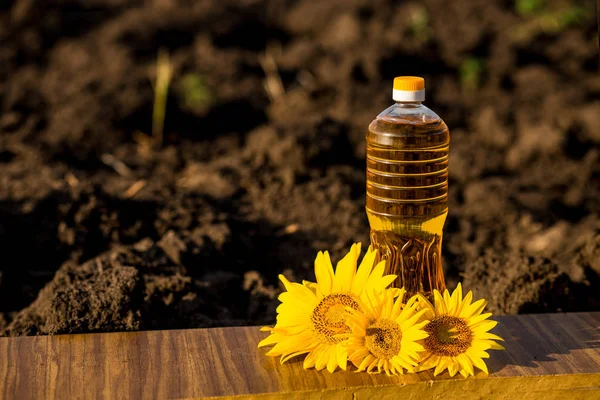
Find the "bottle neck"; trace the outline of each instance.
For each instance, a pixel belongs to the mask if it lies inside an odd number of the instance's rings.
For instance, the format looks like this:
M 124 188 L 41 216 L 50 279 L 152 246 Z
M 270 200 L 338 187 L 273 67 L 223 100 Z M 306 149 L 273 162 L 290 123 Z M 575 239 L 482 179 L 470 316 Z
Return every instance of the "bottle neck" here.
M 422 105 L 422 101 L 397 101 L 395 102 L 398 107 L 405 108 L 414 108 L 418 107 Z

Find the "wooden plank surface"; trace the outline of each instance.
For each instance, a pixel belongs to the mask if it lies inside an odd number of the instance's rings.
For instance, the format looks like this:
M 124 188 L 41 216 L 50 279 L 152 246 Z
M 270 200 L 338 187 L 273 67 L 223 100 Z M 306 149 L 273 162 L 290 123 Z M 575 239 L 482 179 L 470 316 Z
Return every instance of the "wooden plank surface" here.
M 401 396 L 407 399 L 499 398 L 504 399 L 600 399 L 600 312 L 497 317 L 501 324 L 493 331 L 506 339 L 506 351 L 494 351 L 488 362 L 490 376 L 480 373 L 469 379 L 444 375 L 434 378 L 431 372 L 392 377 L 340 371 L 333 374 L 311 370 L 304 371 L 300 359 L 280 366 L 278 359 L 264 356 L 265 349 L 257 349 L 257 342 L 266 335 L 255 327 L 247 327 L 34 337 L 0 338 L 0 399 L 195 398 L 227 396 L 267 399 L 275 398 L 296 399 L 322 398 L 343 399 L 395 398 Z

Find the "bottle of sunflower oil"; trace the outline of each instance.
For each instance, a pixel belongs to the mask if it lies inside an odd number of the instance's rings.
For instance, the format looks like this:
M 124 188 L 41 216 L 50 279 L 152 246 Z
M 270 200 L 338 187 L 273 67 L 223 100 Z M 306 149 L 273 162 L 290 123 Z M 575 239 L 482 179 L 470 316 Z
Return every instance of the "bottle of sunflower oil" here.
M 420 292 L 431 299 L 434 289 L 445 290 L 441 252 L 443 227 L 447 215 L 449 131 L 446 125 L 438 115 L 422 104 L 425 98 L 424 78 L 404 76 L 395 78 L 393 89 L 394 104 L 379 114 L 369 126 L 367 136 L 366 209 L 371 229 L 371 243 L 378 252 L 380 259 L 386 260 L 386 273 L 399 276 L 392 286 L 405 288 L 410 295 Z

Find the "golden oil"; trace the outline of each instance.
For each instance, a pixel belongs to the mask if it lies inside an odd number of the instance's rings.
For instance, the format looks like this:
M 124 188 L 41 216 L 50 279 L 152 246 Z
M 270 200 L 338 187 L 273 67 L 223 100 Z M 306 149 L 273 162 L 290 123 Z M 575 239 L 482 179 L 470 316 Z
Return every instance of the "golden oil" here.
M 366 138 L 367 144 L 367 186 L 366 209 L 371 229 L 371 245 L 379 251 L 379 258 L 386 260 L 386 272 L 399 276 L 392 286 L 403 287 L 411 294 L 419 292 L 431 298 L 434 289 L 443 290 L 445 286 L 441 254 L 444 223 L 448 212 L 448 170 L 449 132 L 447 126 L 436 114 L 420 103 L 424 97 L 424 82 L 422 78 L 402 77 L 394 81 L 394 97 L 396 103 L 383 112 L 370 124 Z M 420 79 L 422 84 L 409 82 L 409 86 L 396 83 L 401 78 Z

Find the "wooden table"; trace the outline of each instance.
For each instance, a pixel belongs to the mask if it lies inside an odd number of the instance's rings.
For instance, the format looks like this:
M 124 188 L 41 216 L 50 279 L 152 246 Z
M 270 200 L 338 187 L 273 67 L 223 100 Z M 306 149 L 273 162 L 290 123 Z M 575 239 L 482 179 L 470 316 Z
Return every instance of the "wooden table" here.
M 265 349 L 257 349 L 257 342 L 266 335 L 255 327 L 244 327 L 57 336 L 0 338 L 0 399 L 183 398 L 224 397 L 270 399 L 421 399 L 562 399 L 600 399 L 600 312 L 592 313 L 530 315 L 497 317 L 501 324 L 493 331 L 506 339 L 506 351 L 492 351 L 488 364 L 490 376 L 480 373 L 469 379 L 444 375 L 434 378 L 431 372 L 392 377 L 340 371 L 333 374 L 311 370 L 304 371 L 300 359 L 280 366 L 278 359 L 264 356 Z

